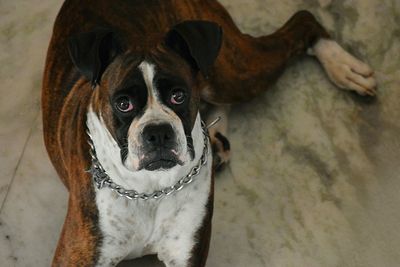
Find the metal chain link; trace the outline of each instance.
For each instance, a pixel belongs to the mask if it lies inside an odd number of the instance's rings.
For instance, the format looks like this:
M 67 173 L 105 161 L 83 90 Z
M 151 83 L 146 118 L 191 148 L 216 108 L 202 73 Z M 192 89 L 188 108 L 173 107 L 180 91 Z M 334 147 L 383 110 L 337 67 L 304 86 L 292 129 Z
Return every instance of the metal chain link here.
M 124 197 L 130 200 L 134 200 L 138 199 L 142 200 L 157 199 L 167 196 L 173 193 L 182 190 L 186 186 L 193 182 L 195 177 L 200 174 L 201 167 L 207 163 L 207 157 L 209 150 L 209 138 L 207 129 L 215 124 L 220 119 L 218 119 L 213 122 L 207 127 L 203 121 L 201 121 L 201 125 L 204 138 L 204 143 L 203 152 L 201 157 L 196 166 L 192 167 L 188 174 L 177 181 L 174 185 L 149 193 L 142 192 L 140 193 L 134 189 L 128 190 L 117 184 L 113 182 L 104 169 L 98 159 L 96 153 L 92 137 L 88 129 L 87 134 L 89 137 L 88 143 L 90 147 L 89 153 L 91 157 L 92 163 L 91 167 L 89 171 L 92 175 L 93 180 L 95 184 L 98 189 L 102 189 L 103 187 L 107 187 L 118 194 L 119 196 Z

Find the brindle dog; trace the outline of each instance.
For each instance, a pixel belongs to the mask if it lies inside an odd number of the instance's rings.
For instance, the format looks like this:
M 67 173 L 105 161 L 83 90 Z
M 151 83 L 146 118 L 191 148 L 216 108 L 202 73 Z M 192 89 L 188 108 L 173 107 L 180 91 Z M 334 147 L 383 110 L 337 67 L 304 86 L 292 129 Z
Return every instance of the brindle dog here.
M 181 149 L 188 152 L 188 158 L 170 153 L 161 160 L 148 159 L 137 164 L 132 159 L 130 168 L 137 171 L 143 168 L 150 172 L 159 169 L 174 169 L 202 153 L 194 149 L 193 131 L 201 103 L 206 103 L 208 121 L 213 120 L 217 114 L 222 117 L 222 122 L 210 131 L 211 142 L 214 149 L 214 169 L 229 161 L 229 142 L 226 137 L 227 111 L 230 104 L 248 101 L 265 91 L 280 75 L 290 60 L 309 51 L 318 57 L 333 82 L 340 87 L 356 91 L 361 94 L 374 95 L 376 85 L 371 68 L 351 56 L 333 41 L 311 13 L 304 11 L 298 12 L 283 26 L 271 35 L 256 38 L 240 32 L 223 6 L 214 0 L 182 0 L 110 1 L 102 0 L 90 1 L 66 0 L 56 20 L 46 62 L 42 95 L 44 138 L 50 158 L 60 177 L 69 191 L 68 210 L 52 266 L 80 266 L 111 265 L 124 258 L 115 256 L 115 261 L 99 260 L 106 257 L 102 249 L 105 245 L 106 231 L 100 224 L 98 196 L 89 173 L 85 172 L 91 164 L 86 132 L 88 110 L 102 117 L 102 121 L 121 151 L 120 162 L 135 156 L 125 150 L 134 122 L 139 127 L 141 118 L 153 101 L 158 101 L 161 109 L 168 110 L 176 121 L 180 121 L 186 140 L 181 139 L 185 146 Z M 173 252 L 164 253 L 162 260 L 169 266 L 205 266 L 210 239 L 213 198 L 212 179 L 204 211 L 187 252 L 172 258 Z M 159 98 L 149 96 L 151 91 L 144 77 L 143 62 L 157 70 L 156 74 L 147 71 L 145 75 L 157 77 L 162 85 L 158 89 Z M 138 85 L 132 100 L 130 95 L 115 103 L 113 98 L 128 81 Z M 136 110 L 133 114 L 128 110 L 133 101 Z M 171 93 L 170 90 L 182 87 L 186 89 Z M 187 99 L 185 105 L 177 106 L 184 101 L 183 96 Z

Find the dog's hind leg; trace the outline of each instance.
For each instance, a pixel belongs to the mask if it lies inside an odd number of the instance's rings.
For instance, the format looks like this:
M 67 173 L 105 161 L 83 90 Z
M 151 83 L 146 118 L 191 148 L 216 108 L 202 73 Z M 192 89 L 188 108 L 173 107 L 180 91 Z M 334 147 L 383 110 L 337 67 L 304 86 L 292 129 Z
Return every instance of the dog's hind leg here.
M 361 94 L 374 94 L 375 80 L 371 77 L 372 71 L 367 65 L 356 59 L 341 48 L 337 43 L 330 39 L 328 34 L 309 11 L 299 11 L 283 26 L 273 34 L 256 38 L 242 33 L 236 27 L 227 12 L 220 11 L 218 18 L 213 17 L 223 28 L 224 37 L 220 53 L 209 79 L 210 86 L 205 88 L 202 92 L 202 98 L 208 102 L 216 104 L 228 104 L 250 100 L 266 90 L 280 75 L 291 60 L 300 55 L 305 55 L 307 51 L 313 52 L 322 63 L 329 76 L 335 84 L 342 88 L 354 90 Z
M 319 59 L 331 81 L 340 88 L 355 91 L 361 95 L 376 95 L 376 81 L 373 75 L 373 71 L 370 66 L 357 59 L 342 48 L 339 44 L 332 40 L 326 39 L 321 39 L 307 52 L 311 55 L 315 55 Z

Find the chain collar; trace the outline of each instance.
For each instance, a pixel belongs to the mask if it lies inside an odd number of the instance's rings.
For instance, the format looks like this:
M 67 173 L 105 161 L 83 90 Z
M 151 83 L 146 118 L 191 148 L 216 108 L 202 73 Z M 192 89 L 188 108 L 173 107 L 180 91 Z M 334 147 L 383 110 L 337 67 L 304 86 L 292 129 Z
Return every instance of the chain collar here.
M 88 143 L 90 147 L 89 153 L 90 153 L 92 163 L 89 171 L 92 175 L 93 182 L 98 189 L 102 189 L 103 187 L 107 187 L 118 194 L 119 196 L 124 197 L 130 200 L 135 199 L 145 200 L 154 199 L 158 199 L 169 195 L 182 189 L 186 186 L 193 182 L 195 177 L 199 174 L 201 169 L 207 162 L 207 157 L 209 150 L 209 137 L 207 129 L 217 123 L 220 118 L 218 118 L 207 127 L 202 120 L 201 124 L 204 141 L 203 153 L 197 164 L 190 170 L 188 174 L 180 179 L 174 184 L 171 186 L 166 187 L 160 190 L 157 190 L 151 193 L 141 192 L 141 193 L 133 189 L 128 190 L 113 182 L 102 166 L 97 157 L 92 137 L 88 129 L 86 132 L 89 138 Z

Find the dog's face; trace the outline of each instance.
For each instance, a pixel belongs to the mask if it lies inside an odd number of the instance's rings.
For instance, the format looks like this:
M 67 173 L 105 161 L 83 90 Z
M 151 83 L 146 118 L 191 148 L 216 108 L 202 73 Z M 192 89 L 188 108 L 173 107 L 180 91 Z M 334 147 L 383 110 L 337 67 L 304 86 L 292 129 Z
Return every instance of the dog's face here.
M 160 51 L 158 55 L 150 56 L 143 60 L 140 55 L 124 54 L 115 59 L 104 74 L 101 85 L 97 88 L 98 92 L 93 105 L 97 113 L 101 114 L 108 129 L 120 147 L 122 161 L 126 167 L 132 170 L 146 169 L 151 171 L 161 169 L 168 169 L 177 165 L 181 165 L 194 157 L 193 142 L 191 134 L 198 110 L 199 92 L 196 76 L 189 65 L 181 59 L 174 55 Z
M 216 58 L 221 42 L 221 29 L 216 25 L 209 22 L 188 22 L 179 24 L 168 33 L 163 43 L 148 51 L 135 51 L 129 50 L 121 51 L 110 33 L 106 31 L 96 32 L 94 36 L 82 40 L 82 35 L 72 40 L 70 47 L 71 56 L 78 69 L 89 78 L 96 87 L 92 99 L 92 108 L 101 118 L 119 147 L 121 160 L 125 167 L 132 171 L 145 170 L 151 171 L 164 170 L 183 164 L 193 159 L 195 155 L 191 133 L 199 110 L 200 88 L 204 85 L 203 76 Z M 99 40 L 96 62 L 88 64 L 92 59 L 82 61 L 79 56 L 86 57 L 83 51 L 79 52 L 80 47 L 93 47 L 86 43 L 88 39 L 92 42 Z M 205 38 L 209 40 L 200 40 Z

